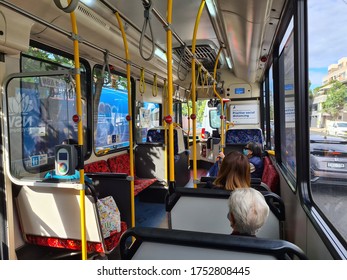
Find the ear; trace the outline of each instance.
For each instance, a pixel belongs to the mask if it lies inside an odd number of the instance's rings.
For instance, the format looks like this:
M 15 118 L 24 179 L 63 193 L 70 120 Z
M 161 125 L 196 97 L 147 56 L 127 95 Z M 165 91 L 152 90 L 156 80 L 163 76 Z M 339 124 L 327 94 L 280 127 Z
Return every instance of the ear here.
M 233 227 L 234 229 L 235 219 L 232 213 L 229 212 L 229 216 L 228 219 L 229 217 L 231 227 Z

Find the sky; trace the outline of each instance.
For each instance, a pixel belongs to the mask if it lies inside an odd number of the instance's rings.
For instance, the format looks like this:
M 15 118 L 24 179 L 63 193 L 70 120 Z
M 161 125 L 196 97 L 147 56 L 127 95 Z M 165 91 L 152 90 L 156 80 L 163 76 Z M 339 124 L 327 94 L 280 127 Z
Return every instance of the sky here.
M 347 57 L 347 0 L 308 0 L 308 36 L 309 44 L 308 48 L 309 58 L 309 78 L 311 82 L 311 89 L 322 85 L 322 78 L 327 75 L 329 65 L 335 63 L 337 64 L 339 59 L 343 57 Z

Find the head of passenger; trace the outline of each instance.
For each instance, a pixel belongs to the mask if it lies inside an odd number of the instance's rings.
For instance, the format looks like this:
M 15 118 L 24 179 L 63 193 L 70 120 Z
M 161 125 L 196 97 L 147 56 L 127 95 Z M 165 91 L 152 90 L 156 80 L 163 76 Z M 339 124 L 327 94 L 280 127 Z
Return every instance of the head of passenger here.
M 262 178 L 263 170 L 264 168 L 262 156 L 262 150 L 261 146 L 257 143 L 253 142 L 249 142 L 245 147 L 243 151 L 243 153 L 247 156 L 250 163 L 251 169 L 251 177 L 254 178 Z
M 221 166 L 216 179 L 214 183 L 217 187 L 226 189 L 227 190 L 233 190 L 239 188 L 245 188 L 250 187 L 250 167 L 249 162 L 246 156 L 241 153 L 237 151 L 232 151 L 224 157 L 223 162 L 222 160 Z
M 259 144 L 258 144 L 254 142 L 250 142 L 244 147 L 243 152 L 248 158 L 254 157 L 258 157 L 261 158 L 262 156 L 262 150 Z
M 266 220 L 268 216 L 269 212 L 269 208 L 265 200 L 263 195 L 258 191 L 252 188 L 245 188 L 241 189 L 237 189 L 232 192 L 229 198 L 228 203 L 229 208 L 228 219 L 230 220 L 230 224 L 233 229 L 232 234 L 237 235 L 244 235 L 255 236 L 258 230 L 262 227 Z

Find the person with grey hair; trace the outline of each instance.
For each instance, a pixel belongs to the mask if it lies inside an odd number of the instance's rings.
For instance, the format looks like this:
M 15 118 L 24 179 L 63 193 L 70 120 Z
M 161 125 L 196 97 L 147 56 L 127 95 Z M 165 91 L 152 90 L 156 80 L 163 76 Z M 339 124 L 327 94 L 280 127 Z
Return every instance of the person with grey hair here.
M 252 188 L 240 188 L 232 191 L 228 201 L 229 210 L 228 217 L 231 227 L 233 228 L 232 235 L 240 235 L 255 236 L 258 230 L 262 227 L 266 220 L 268 216 L 269 212 L 269 208 L 267 204 L 263 195 L 258 191 Z

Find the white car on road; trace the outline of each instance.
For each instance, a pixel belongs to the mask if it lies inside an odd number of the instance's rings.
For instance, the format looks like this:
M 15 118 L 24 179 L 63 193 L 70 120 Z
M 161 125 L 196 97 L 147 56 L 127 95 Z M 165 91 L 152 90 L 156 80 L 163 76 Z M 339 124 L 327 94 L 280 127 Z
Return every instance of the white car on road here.
M 335 122 L 331 122 L 329 126 L 327 128 L 327 133 L 330 135 L 338 136 L 347 137 L 347 122 L 339 121 L 333 121 Z

